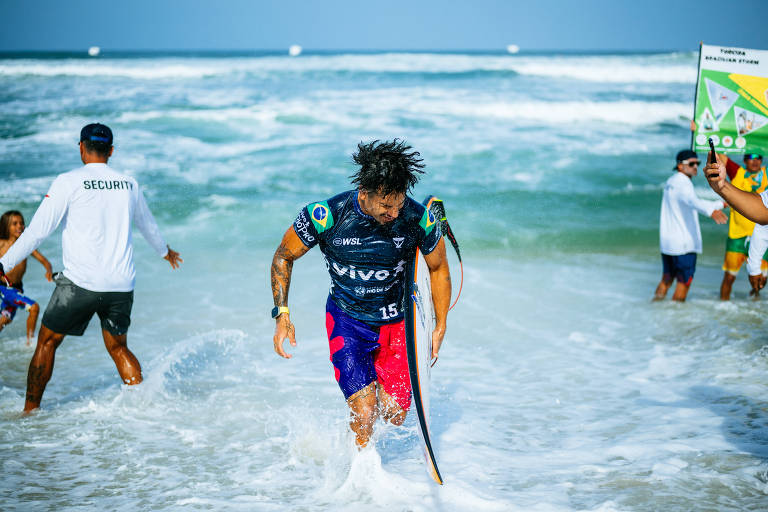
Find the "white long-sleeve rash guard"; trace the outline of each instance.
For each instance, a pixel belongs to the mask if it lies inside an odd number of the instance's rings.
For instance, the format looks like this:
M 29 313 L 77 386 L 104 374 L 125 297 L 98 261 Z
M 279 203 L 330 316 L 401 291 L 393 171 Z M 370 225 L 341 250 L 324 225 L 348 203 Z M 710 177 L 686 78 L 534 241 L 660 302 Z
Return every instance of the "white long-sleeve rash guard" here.
M 112 170 L 106 163 L 92 163 L 60 175 L 55 179 L 29 225 L 0 261 L 4 269 L 10 270 L 25 258 L 63 222 L 62 243 L 64 275 L 78 286 L 93 291 L 132 291 L 135 283 L 135 270 L 133 261 L 132 222 L 138 227 L 144 237 L 162 258 L 167 254 L 167 247 L 154 218 L 135 179 Z
M 756 224 L 751 238 L 748 253 L 747 268 L 750 276 L 762 274 L 761 264 L 763 258 L 768 248 L 768 225 L 764 225 Z M 768 191 L 764 191 L 760 195 L 764 204 L 768 209 Z

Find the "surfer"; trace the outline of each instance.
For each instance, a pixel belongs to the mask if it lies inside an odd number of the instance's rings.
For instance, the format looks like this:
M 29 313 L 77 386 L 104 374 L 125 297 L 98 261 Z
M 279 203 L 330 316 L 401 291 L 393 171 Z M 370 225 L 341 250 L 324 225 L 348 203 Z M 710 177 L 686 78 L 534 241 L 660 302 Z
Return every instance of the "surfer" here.
M 728 219 L 720 209 L 726 206 L 722 201 L 709 201 L 698 198 L 695 194 L 692 179 L 697 173 L 700 162 L 695 152 L 688 150 L 682 150 L 677 154 L 675 172 L 666 182 L 663 193 L 660 221 L 660 244 L 663 269 L 663 275 L 655 291 L 654 300 L 663 299 L 675 278 L 677 283 L 672 299 L 681 302 L 685 300 L 695 272 L 697 254 L 702 252 L 702 241 L 698 213 L 711 217 L 717 224 L 724 224 Z
M 424 255 L 429 269 L 437 325 L 432 334 L 433 358 L 437 357 L 445 332 L 451 292 L 450 272 L 439 222 L 430 211 L 407 195 L 423 173 L 420 155 L 403 141 L 359 143 L 353 159 L 360 169 L 351 177 L 356 189 L 344 192 L 324 201 L 314 202 L 302 208 L 292 226 L 288 228 L 273 258 L 271 276 L 276 326 L 273 340 L 275 353 L 285 358 L 293 357 L 282 348 L 285 338 L 296 347 L 295 330 L 289 316 L 288 297 L 293 263 L 318 243 L 331 278 L 331 288 L 326 304 L 326 327 L 335 377 L 350 409 L 350 426 L 359 449 L 368 445 L 377 417 L 401 426 L 411 405 L 411 392 L 405 343 L 403 300 L 407 263 L 417 246 Z
M 39 305 L 32 299 L 23 294 L 23 277 L 26 271 L 26 257 L 6 274 L 8 282 L 0 282 L 0 331 L 13 321 L 18 307 L 25 309 L 28 313 L 26 329 L 27 345 L 31 345 L 31 340 L 34 336 L 39 312 Z M 21 235 L 25 228 L 25 221 L 21 212 L 14 210 L 8 210 L 0 218 L 0 257 L 2 257 Z M 52 268 L 50 263 L 39 251 L 35 250 L 30 254 L 45 267 L 45 277 L 48 281 L 52 281 Z
M 55 352 L 66 335 L 82 336 L 94 313 L 99 315 L 105 345 L 124 383 L 132 386 L 142 381 L 141 368 L 137 359 L 127 347 L 127 332 L 130 322 L 135 279 L 131 226 L 133 222 L 157 253 L 176 268 L 182 261 L 178 254 L 166 245 L 135 178 L 113 171 L 107 164 L 114 150 L 112 132 L 107 126 L 96 123 L 87 125 L 81 130 L 79 146 L 80 156 L 84 166 L 56 177 L 28 227 L 0 259 L 0 278 L 4 268 L 12 269 L 31 253 L 63 222 L 62 243 L 64 269 L 55 280 L 56 286 L 42 319 L 35 352 L 29 366 L 24 413 L 38 408 L 53 370 Z

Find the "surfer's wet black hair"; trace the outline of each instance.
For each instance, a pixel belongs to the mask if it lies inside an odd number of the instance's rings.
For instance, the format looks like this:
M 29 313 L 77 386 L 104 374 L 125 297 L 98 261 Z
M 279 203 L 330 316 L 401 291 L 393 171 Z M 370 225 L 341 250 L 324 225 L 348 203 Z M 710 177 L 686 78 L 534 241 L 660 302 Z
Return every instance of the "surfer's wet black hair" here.
M 367 192 L 371 192 L 386 196 L 393 193 L 406 194 L 419 180 L 419 174 L 423 174 L 424 165 L 419 152 L 409 150 L 414 149 L 401 140 L 395 138 L 392 142 L 375 140 L 366 144 L 360 142 L 356 153 L 352 155 L 353 161 L 361 167 L 352 177 L 352 184 Z

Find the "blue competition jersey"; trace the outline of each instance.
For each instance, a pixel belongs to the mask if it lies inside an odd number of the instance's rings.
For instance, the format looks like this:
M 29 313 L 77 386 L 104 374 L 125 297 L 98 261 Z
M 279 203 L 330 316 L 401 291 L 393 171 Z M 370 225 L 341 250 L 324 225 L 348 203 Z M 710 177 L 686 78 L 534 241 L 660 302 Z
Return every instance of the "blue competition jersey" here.
M 330 294 L 335 303 L 350 316 L 368 324 L 379 325 L 396 322 L 402 319 L 401 303 L 404 289 L 406 264 L 417 246 L 423 254 L 429 254 L 436 248 L 441 236 L 439 225 L 434 216 L 422 205 L 408 196 L 398 217 L 388 225 L 381 225 L 376 220 L 362 212 L 358 200 L 357 189 L 339 194 L 325 201 L 311 203 L 301 210 L 293 225 L 294 230 L 305 245 L 310 248 L 319 243 L 331 278 Z

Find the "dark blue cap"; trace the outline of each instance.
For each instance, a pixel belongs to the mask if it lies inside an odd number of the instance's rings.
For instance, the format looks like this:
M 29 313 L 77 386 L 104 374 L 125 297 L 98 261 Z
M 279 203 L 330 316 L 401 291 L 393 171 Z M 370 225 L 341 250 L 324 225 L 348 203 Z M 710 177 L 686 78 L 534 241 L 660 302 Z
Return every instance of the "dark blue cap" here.
M 690 150 L 683 150 L 677 153 L 676 160 L 678 165 L 679 164 L 686 160 L 693 159 L 691 158 L 699 160 L 697 155 L 694 151 Z M 673 169 L 677 170 L 677 165 Z
M 113 135 L 111 129 L 105 125 L 98 123 L 91 123 L 82 128 L 80 136 L 80 141 L 91 141 L 104 143 L 111 146 L 113 142 Z
M 684 160 L 688 160 L 692 158 L 698 159 L 697 155 L 694 151 L 690 150 L 683 150 L 677 153 L 676 159 L 677 163 L 680 163 L 684 161 Z

